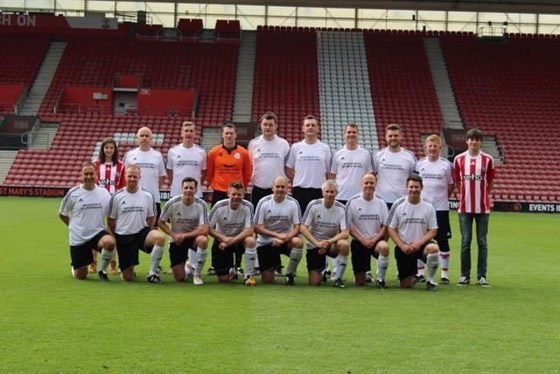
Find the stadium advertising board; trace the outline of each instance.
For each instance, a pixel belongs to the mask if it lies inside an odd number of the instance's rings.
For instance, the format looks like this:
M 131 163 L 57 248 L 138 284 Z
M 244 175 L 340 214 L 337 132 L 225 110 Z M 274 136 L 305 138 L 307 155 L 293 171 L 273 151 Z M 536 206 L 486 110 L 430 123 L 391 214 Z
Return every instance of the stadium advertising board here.
M 495 201 L 492 211 L 507 212 L 540 213 L 560 213 L 560 203 L 540 203 L 518 202 L 513 202 Z M 52 197 L 63 198 L 70 188 L 50 187 L 28 187 L 0 186 L 0 196 L 38 197 Z M 162 201 L 166 201 L 170 199 L 170 191 L 160 191 L 160 197 Z M 450 210 L 456 210 L 458 205 L 457 201 L 450 201 Z M 208 202 L 208 197 L 206 193 L 205 197 Z

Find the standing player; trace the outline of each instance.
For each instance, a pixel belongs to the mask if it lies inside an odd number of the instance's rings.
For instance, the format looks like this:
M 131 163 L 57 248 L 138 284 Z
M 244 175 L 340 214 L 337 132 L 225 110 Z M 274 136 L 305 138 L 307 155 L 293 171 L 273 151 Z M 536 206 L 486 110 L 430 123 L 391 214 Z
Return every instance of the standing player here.
M 152 194 L 140 188 L 140 168 L 135 165 L 128 165 L 125 170 L 126 186 L 111 197 L 108 210 L 108 227 L 115 236 L 118 249 L 119 264 L 122 280 L 131 281 L 135 280 L 134 266 L 139 265 L 139 249 L 150 255 L 150 263 L 147 282 L 157 284 L 161 283 L 158 270 L 163 253 L 165 242 L 165 236 L 157 230 L 151 230 L 155 226 L 156 212 L 154 198 Z
M 373 169 L 372 153 L 358 145 L 358 126 L 353 123 L 349 123 L 346 127 L 343 134 L 345 141 L 344 147 L 334 153 L 329 178 L 335 179 L 340 190 L 336 199 L 345 205 L 348 200 L 360 192 L 360 184 L 363 176 L 367 173 L 371 173 Z
M 358 141 L 358 135 L 359 133 L 357 125 L 353 123 L 349 123 L 345 128 L 343 135 L 345 142 L 345 146 L 334 153 L 330 169 L 329 178 L 336 180 L 339 191 L 336 198 L 345 206 L 348 200 L 360 192 L 360 185 L 363 175 L 372 171 L 373 165 L 372 154 L 367 150 L 359 146 Z M 328 268 L 328 262 L 331 257 L 327 257 L 327 262 L 324 277 L 325 281 L 331 274 Z M 368 280 L 371 281 L 371 273 L 368 273 Z M 333 271 L 336 272 L 336 267 L 333 267 Z
M 182 180 L 182 195 L 171 198 L 164 207 L 158 223 L 159 228 L 171 237 L 169 246 L 170 263 L 175 281 L 182 282 L 193 272 L 193 285 L 203 285 L 201 273 L 207 257 L 208 227 L 207 205 L 205 201 L 196 196 L 198 184 L 197 180 L 191 177 L 187 177 Z M 185 268 L 188 257 L 192 259 Z M 194 264 L 194 269 L 191 270 L 190 264 Z M 166 222 L 170 222 L 170 228 Z
M 376 177 L 372 174 L 367 174 L 362 177 L 361 184 L 362 192 L 348 201 L 346 209 L 349 226 L 350 234 L 353 238 L 351 244 L 352 258 L 352 262 L 356 286 L 364 286 L 367 280 L 366 274 L 371 271 L 371 256 L 377 259 L 377 267 L 376 286 L 381 289 L 387 288 L 385 278 L 389 262 L 389 246 L 385 239 L 387 231 L 385 224 L 388 217 L 388 210 L 385 202 L 379 198 L 375 196 Z
M 272 185 L 275 178 L 279 176 L 285 176 L 284 165 L 289 153 L 290 147 L 287 141 L 277 135 L 278 124 L 277 115 L 271 112 L 267 112 L 262 115 L 260 125 L 262 134 L 249 142 L 248 149 L 251 156 L 253 165 L 251 202 L 255 207 L 262 197 L 272 194 Z
M 104 222 L 110 195 L 107 190 L 95 184 L 97 177 L 93 163 L 87 162 L 82 165 L 81 176 L 82 184 L 70 189 L 63 199 L 59 211 L 59 217 L 69 228 L 69 237 L 72 272 L 73 277 L 81 280 L 86 279 L 88 272 L 88 266 L 93 262 L 92 249 L 101 252 L 101 257 L 98 274 L 101 281 L 108 281 L 107 272 L 107 267 L 112 258 L 116 240 L 106 230 Z
M 152 131 L 147 127 L 142 127 L 137 132 L 138 147 L 130 151 L 125 155 L 124 162 L 126 166 L 133 164 L 137 166 L 141 171 L 142 175 L 141 188 L 147 191 L 153 195 L 156 206 L 156 219 L 161 212 L 160 195 L 160 186 L 164 181 L 166 174 L 164 162 L 162 154 L 151 147 L 152 139 Z M 154 219 L 154 224 L 157 222 Z
M 236 277 L 234 266 L 234 257 L 236 253 L 245 252 L 245 259 L 246 267 L 244 283 L 249 286 L 254 286 L 256 282 L 253 277 L 257 254 L 255 249 L 256 243 L 254 238 L 253 221 L 254 207 L 249 201 L 243 199 L 245 195 L 245 190 L 241 182 L 231 182 L 228 190 L 228 199 L 217 202 L 213 207 L 210 213 L 209 218 L 210 222 L 209 233 L 215 239 L 212 248 L 212 257 L 215 261 L 218 280 L 222 283 L 228 283 L 231 279 Z
M 183 141 L 169 149 L 167 159 L 167 174 L 168 180 L 171 186 L 170 191 L 171 198 L 182 194 L 182 188 L 181 184 L 184 178 L 189 176 L 194 178 L 200 187 L 197 192 L 197 196 L 202 198 L 202 184 L 206 178 L 207 159 L 207 155 L 205 150 L 194 143 L 196 135 L 196 128 L 194 122 L 186 121 L 182 123 L 181 130 Z
M 246 189 L 251 180 L 253 168 L 251 158 L 248 151 L 243 147 L 236 143 L 237 135 L 235 125 L 231 123 L 227 123 L 222 126 L 222 143 L 211 149 L 208 155 L 208 162 L 207 177 L 209 185 L 213 191 L 212 201 L 214 203 L 227 198 L 227 191 L 230 183 L 234 181 L 241 181 Z
M 407 194 L 406 182 L 409 175 L 414 172 L 417 159 L 412 152 L 401 147 L 402 134 L 399 125 L 395 124 L 389 124 L 386 129 L 386 137 L 387 147 L 380 150 L 374 155 L 373 165 L 374 173 L 377 174 L 377 182 L 376 195 L 387 203 L 389 209 L 396 200 Z
M 487 237 L 490 208 L 490 194 L 495 176 L 495 167 L 493 157 L 481 150 L 483 136 L 481 131 L 477 129 L 470 129 L 466 135 L 467 151 L 456 156 L 454 163 L 454 180 L 460 192 L 460 199 L 458 208 L 460 228 L 462 237 L 461 244 L 461 275 L 458 285 L 468 285 L 470 282 L 472 229 L 473 219 L 476 223 L 476 228 L 478 251 L 477 276 L 479 286 L 489 287 L 487 280 Z
M 285 169 L 287 177 L 292 180 L 293 188 L 291 193 L 296 200 L 304 211 L 310 201 L 322 197 L 321 187 L 327 177 L 332 157 L 330 147 L 318 139 L 319 131 L 319 127 L 317 119 L 313 116 L 309 115 L 304 118 L 302 129 L 304 136 L 303 140 L 292 145 L 290 150 Z
M 294 279 L 300 260 L 301 262 L 303 244 L 298 235 L 300 231 L 301 211 L 298 202 L 287 194 L 288 183 L 285 177 L 277 177 L 273 184 L 273 194 L 265 197 L 259 201 L 256 209 L 254 230 L 257 234 L 257 250 L 263 283 L 273 283 L 275 276 L 275 270 L 281 267 L 280 254 L 289 256 L 290 260 L 286 274 L 286 285 L 294 285 Z
M 207 174 L 208 184 L 213 189 L 212 202 L 216 203 L 221 200 L 228 198 L 227 193 L 228 188 L 231 182 L 236 181 L 242 182 L 246 189 L 251 180 L 253 168 L 250 154 L 245 148 L 235 143 L 237 137 L 235 125 L 231 123 L 227 123 L 222 126 L 222 144 L 218 145 L 211 150 L 208 155 L 208 165 Z M 243 272 L 241 268 L 241 263 L 242 253 L 237 253 L 235 259 L 235 265 L 239 272 L 239 276 L 243 276 Z M 213 275 L 215 271 L 214 259 L 212 257 L 212 265 L 209 271 L 209 275 Z
M 97 179 L 96 183 L 101 187 L 106 188 L 111 195 L 126 185 L 125 176 L 125 165 L 119 158 L 118 146 L 113 138 L 109 137 L 103 140 L 100 148 L 98 158 L 92 162 L 96 169 Z M 111 273 L 118 273 L 116 262 L 114 258 L 116 252 L 113 250 L 113 259 L 111 260 L 109 268 Z M 94 262 L 89 266 L 89 272 L 93 273 L 97 272 L 96 267 L 97 252 L 93 251 Z
M 451 231 L 449 219 L 449 197 L 453 191 L 453 184 L 452 165 L 447 159 L 440 157 L 442 147 L 441 138 L 434 134 L 427 137 L 425 144 L 427 156 L 419 161 L 416 166 L 416 172 L 422 177 L 424 186 L 422 193 L 423 200 L 432 204 L 436 210 L 436 214 L 438 230 L 436 238 L 440 252 L 441 274 L 440 282 L 443 284 L 449 284 L 449 279 L 448 272 L 450 251 L 449 240 L 451 237 Z M 419 259 L 417 277 L 420 282 L 424 279 L 424 263 Z
M 436 236 L 437 230 L 436 214 L 433 205 L 422 200 L 421 193 L 423 186 L 422 177 L 413 174 L 408 177 L 406 183 L 408 195 L 400 199 L 392 206 L 388 220 L 388 231 L 391 238 L 396 244 L 395 255 L 401 288 L 412 288 L 416 282 L 417 259 L 420 259 L 428 264 L 428 278 L 426 285 L 428 291 L 435 291 L 437 287 L 434 278 L 439 262 L 438 246 L 431 240 Z
M 325 268 L 326 255 L 335 258 L 335 264 L 334 287 L 344 288 L 343 276 L 347 266 L 347 259 L 349 252 L 348 238 L 349 233 L 344 205 L 336 200 L 337 190 L 336 182 L 331 179 L 324 182 L 322 186 L 322 190 L 323 198 L 314 200 L 310 202 L 303 217 L 303 223 L 300 228 L 301 232 L 307 239 L 307 252 L 306 256 L 310 285 L 320 285 L 323 277 L 322 273 Z

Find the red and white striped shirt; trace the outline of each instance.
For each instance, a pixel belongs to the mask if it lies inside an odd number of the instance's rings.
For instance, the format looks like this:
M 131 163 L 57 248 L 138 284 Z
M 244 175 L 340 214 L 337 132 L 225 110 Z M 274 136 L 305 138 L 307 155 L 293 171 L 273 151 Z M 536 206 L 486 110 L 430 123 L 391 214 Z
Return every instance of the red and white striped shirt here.
M 118 190 L 122 188 L 126 185 L 125 178 L 125 164 L 120 160 L 114 165 L 111 163 L 103 163 L 98 159 L 93 162 L 96 169 L 97 177 L 98 175 L 97 185 L 105 188 L 112 195 Z
M 459 189 L 460 195 L 460 199 L 458 209 L 458 213 L 473 213 L 478 214 L 490 212 L 490 187 L 495 177 L 495 167 L 493 157 L 481 151 L 476 157 L 471 157 L 466 150 L 455 157 L 453 173 L 455 182 Z

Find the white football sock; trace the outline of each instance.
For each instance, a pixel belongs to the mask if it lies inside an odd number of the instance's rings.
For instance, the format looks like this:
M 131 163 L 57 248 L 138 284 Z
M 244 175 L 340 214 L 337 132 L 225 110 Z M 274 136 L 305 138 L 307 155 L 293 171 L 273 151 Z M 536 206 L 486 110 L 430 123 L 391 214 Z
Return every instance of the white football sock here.
M 421 260 L 417 260 L 417 276 L 424 276 L 424 265 L 425 265 L 423 261 Z
M 107 268 L 109 264 L 112 260 L 114 253 L 114 251 L 108 251 L 104 249 L 102 249 L 99 262 L 99 270 L 104 271 L 102 272 L 107 273 Z
M 290 252 L 290 258 L 286 273 L 287 274 L 294 274 L 294 276 L 297 272 L 297 268 L 302 258 L 303 254 L 303 250 L 301 249 L 296 248 L 292 248 Z
M 335 274 L 334 278 L 342 280 L 344 274 L 346 270 L 348 256 L 344 256 L 339 254 L 333 261 Z
M 448 277 L 448 273 L 449 263 L 450 253 L 448 252 L 440 252 L 439 257 L 440 255 L 441 273 L 441 277 L 449 278 Z
M 380 254 L 378 257 L 377 262 L 377 273 L 376 278 L 379 280 L 384 281 L 385 279 L 388 266 L 389 262 L 389 257 Z
M 254 271 L 257 257 L 257 253 L 255 248 L 246 248 L 245 253 L 245 277 L 252 276 L 254 275 Z
M 202 270 L 203 270 L 208 254 L 208 253 L 207 249 L 203 249 L 199 247 L 196 252 L 196 261 L 194 265 L 193 263 L 193 267 L 195 271 L 195 275 L 200 276 Z
M 148 275 L 149 276 L 156 274 L 157 274 L 158 269 L 163 255 L 164 250 L 163 246 L 155 245 L 154 246 L 150 255 L 150 265 Z
M 428 281 L 433 282 L 434 282 L 434 277 L 438 267 L 439 263 L 439 254 L 437 253 L 431 253 L 427 255 L 428 275 Z

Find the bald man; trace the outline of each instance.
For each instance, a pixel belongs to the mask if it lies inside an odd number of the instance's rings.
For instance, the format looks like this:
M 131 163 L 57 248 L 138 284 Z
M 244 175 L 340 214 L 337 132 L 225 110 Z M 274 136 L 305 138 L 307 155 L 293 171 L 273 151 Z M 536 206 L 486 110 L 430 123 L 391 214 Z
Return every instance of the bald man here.
M 164 180 L 166 175 L 166 171 L 164 161 L 162 154 L 151 147 L 152 143 L 152 131 L 147 127 L 143 127 L 138 130 L 137 135 L 138 147 L 127 152 L 124 158 L 124 162 L 126 166 L 132 165 L 136 165 L 140 168 L 142 177 L 141 182 L 141 188 L 147 191 L 153 195 L 157 210 L 156 222 L 161 212 L 160 197 L 160 187 Z

